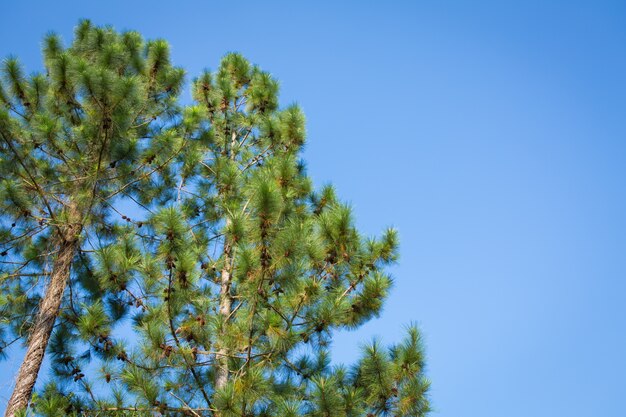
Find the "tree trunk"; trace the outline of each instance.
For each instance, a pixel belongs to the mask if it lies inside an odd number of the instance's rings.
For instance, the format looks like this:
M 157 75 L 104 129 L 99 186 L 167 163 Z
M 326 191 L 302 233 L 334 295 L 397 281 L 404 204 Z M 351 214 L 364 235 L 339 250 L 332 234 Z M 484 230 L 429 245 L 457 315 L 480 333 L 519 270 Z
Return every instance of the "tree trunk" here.
M 223 257 L 224 264 L 221 273 L 220 300 L 219 313 L 223 321 L 223 325 L 225 325 L 231 312 L 232 298 L 230 293 L 231 281 L 230 265 L 231 263 L 231 246 L 227 241 L 224 246 Z M 223 341 L 221 341 L 217 355 L 217 359 L 218 365 L 216 370 L 215 389 L 217 390 L 222 388 L 227 384 L 229 372 L 227 350 L 223 345 Z M 222 336 L 225 332 L 224 329 L 221 330 Z
M 231 255 L 232 247 L 226 236 L 224 243 L 223 252 L 223 266 L 221 272 L 219 313 L 222 318 L 224 327 L 231 313 L 232 301 L 232 297 L 230 293 L 231 283 L 231 265 L 232 259 Z M 217 366 L 215 378 L 215 389 L 218 390 L 222 388 L 227 384 L 229 375 L 228 356 L 228 351 L 223 345 L 224 328 L 222 328 L 219 343 L 218 351 L 216 356 L 217 362 Z M 237 143 L 237 134 L 234 130 L 231 135 L 230 145 L 227 150 L 228 155 L 231 160 L 235 160 L 235 155 L 234 151 Z M 227 217 L 225 227 L 227 229 L 231 222 Z
M 30 401 L 32 393 L 57 316 L 58 316 L 63 296 L 67 283 L 73 258 L 79 245 L 78 236 L 80 229 L 80 225 L 68 225 L 59 237 L 60 243 L 58 253 L 54 260 L 50 281 L 35 319 L 33 330 L 30 336 L 26 353 L 18 373 L 14 389 L 5 412 L 5 417 L 13 417 L 21 410 L 25 410 Z

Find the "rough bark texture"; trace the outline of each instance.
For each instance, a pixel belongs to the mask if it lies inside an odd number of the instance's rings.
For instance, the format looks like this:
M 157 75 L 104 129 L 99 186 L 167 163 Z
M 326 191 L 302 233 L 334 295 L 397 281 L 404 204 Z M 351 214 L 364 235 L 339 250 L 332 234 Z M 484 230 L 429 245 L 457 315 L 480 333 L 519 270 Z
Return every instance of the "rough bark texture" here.
M 5 412 L 5 417 L 13 417 L 21 410 L 25 410 L 30 401 L 32 393 L 56 319 L 59 313 L 60 307 L 70 272 L 72 261 L 78 246 L 78 235 L 81 227 L 77 225 L 71 225 L 66 227 L 59 237 L 60 242 L 58 251 L 54 261 L 50 281 L 35 319 L 34 327 L 29 339 L 28 346 L 24 359 L 17 376 L 15 386 Z
M 231 312 L 232 298 L 230 293 L 231 281 L 230 265 L 231 263 L 231 248 L 228 242 L 224 246 L 223 259 L 224 265 L 221 271 L 220 299 L 219 314 L 223 317 L 224 326 Z M 229 374 L 227 350 L 221 341 L 217 355 L 218 365 L 216 370 L 215 389 L 220 389 L 224 387 L 228 380 L 228 372 Z M 221 333 L 225 333 L 223 329 Z
M 219 313 L 222 317 L 224 327 L 230 316 L 232 304 L 232 297 L 230 293 L 231 283 L 231 279 L 232 255 L 231 257 L 232 246 L 230 242 L 225 238 L 223 250 L 223 266 L 221 272 Z M 217 367 L 215 377 L 215 389 L 218 390 L 222 388 L 227 384 L 229 375 L 228 356 L 228 351 L 224 345 L 223 340 L 220 340 L 219 347 L 216 357 L 217 361 Z M 237 143 L 237 134 L 234 130 L 231 135 L 230 145 L 227 151 L 230 159 L 234 161 L 235 157 L 234 150 Z M 228 228 L 230 224 L 230 219 L 226 219 L 225 227 Z M 220 339 L 222 339 L 226 329 L 221 330 Z

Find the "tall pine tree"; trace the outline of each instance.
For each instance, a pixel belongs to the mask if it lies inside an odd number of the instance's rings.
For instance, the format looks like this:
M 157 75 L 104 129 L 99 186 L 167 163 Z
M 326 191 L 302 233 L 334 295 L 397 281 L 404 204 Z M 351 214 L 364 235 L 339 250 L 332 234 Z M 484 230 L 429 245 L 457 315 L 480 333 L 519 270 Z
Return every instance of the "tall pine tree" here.
M 45 73 L 26 76 L 16 59 L 10 58 L 3 62 L 0 90 L 0 283 L 2 294 L 0 301 L 1 349 L 18 340 L 26 343 L 26 353 L 5 415 L 12 416 L 28 404 L 49 339 L 55 325 L 79 321 L 82 314 L 72 298 L 99 299 L 102 290 L 92 282 L 85 250 L 96 242 L 108 242 L 112 234 L 111 210 L 121 198 L 131 198 L 141 187 L 144 194 L 167 184 L 168 173 L 165 167 L 182 146 L 181 135 L 171 133 L 178 113 L 176 98 L 183 81 L 183 71 L 170 65 L 167 44 L 163 41 L 144 42 L 136 32 L 117 33 L 110 28 L 93 27 L 88 20 L 77 26 L 74 42 L 66 50 L 56 35 L 46 37 L 43 48 Z M 58 320 L 62 305 L 64 314 L 63 321 Z M 69 281 L 70 295 L 65 291 Z

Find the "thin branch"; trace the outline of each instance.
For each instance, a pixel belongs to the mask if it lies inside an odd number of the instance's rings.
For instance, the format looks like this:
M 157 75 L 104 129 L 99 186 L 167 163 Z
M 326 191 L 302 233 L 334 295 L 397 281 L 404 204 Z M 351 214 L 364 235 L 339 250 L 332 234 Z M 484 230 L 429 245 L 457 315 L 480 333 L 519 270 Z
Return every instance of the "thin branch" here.
M 16 157 L 19 163 L 23 168 L 35 187 L 38 193 L 39 194 L 48 210 L 50 217 L 55 221 L 55 216 L 49 203 L 42 189 L 37 182 L 26 166 L 21 157 L 11 142 L 6 137 L 2 132 L 2 136 L 4 140 L 10 148 Z
M 181 349 L 181 345 L 175 331 L 171 311 L 172 282 L 172 269 L 170 269 L 168 279 L 168 287 L 167 308 L 168 318 L 170 330 L 176 344 L 179 350 Z M 211 402 L 208 395 L 203 386 L 194 368 L 195 367 L 190 366 L 184 353 L 183 352 L 182 357 L 195 380 L 209 408 L 212 408 Z

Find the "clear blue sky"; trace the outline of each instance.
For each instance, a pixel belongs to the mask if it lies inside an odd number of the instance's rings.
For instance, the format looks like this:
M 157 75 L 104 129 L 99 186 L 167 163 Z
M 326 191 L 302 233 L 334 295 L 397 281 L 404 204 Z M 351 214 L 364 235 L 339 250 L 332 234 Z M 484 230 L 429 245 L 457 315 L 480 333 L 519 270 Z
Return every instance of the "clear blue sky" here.
M 373 234 L 392 224 L 401 231 L 401 263 L 392 270 L 397 282 L 382 316 L 357 332 L 338 335 L 335 345 L 335 360 L 351 361 L 361 341 L 378 334 L 388 343 L 400 338 L 404 324 L 417 320 L 426 338 L 435 417 L 542 417 L 625 416 L 626 381 L 626 3 L 622 1 L 499 1 L 327 2 L 242 2 L 176 1 L 37 2 L 5 1 L 0 7 L 0 55 L 17 54 L 31 71 L 40 68 L 39 44 L 44 33 L 53 29 L 69 40 L 73 26 L 83 17 L 121 29 L 137 29 L 147 37 L 164 37 L 172 43 L 174 61 L 193 76 L 205 67 L 214 68 L 225 51 L 239 50 L 282 81 L 282 103 L 299 102 L 308 116 L 308 145 L 305 153 L 310 173 L 318 185 L 332 180 L 341 196 L 353 204 L 361 229 Z M 13 364 L 0 363 L 0 403 L 6 402 Z

